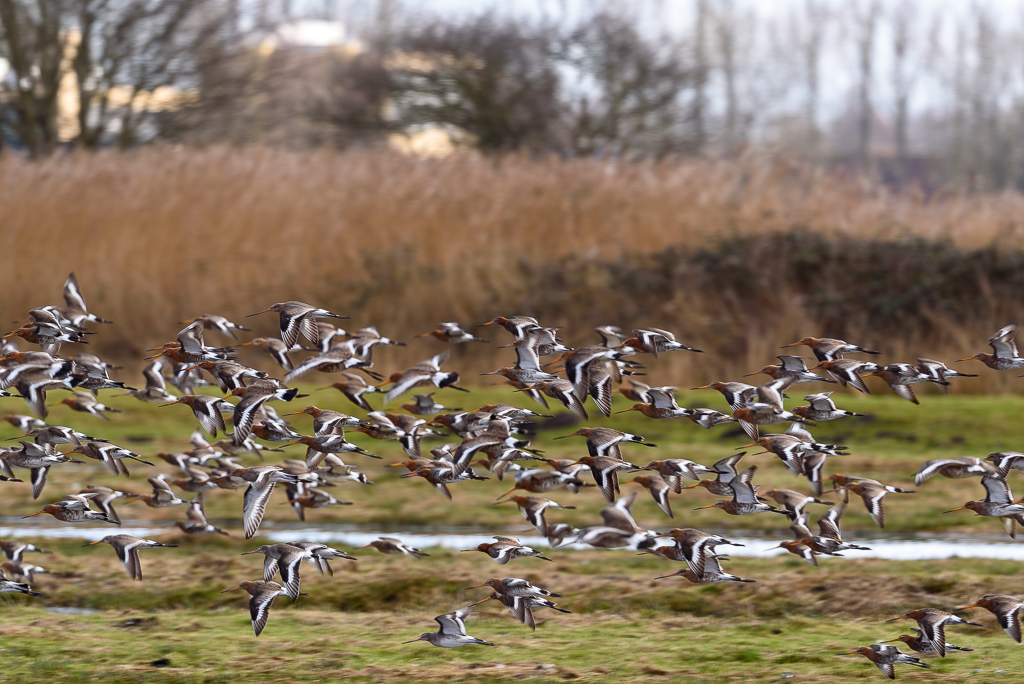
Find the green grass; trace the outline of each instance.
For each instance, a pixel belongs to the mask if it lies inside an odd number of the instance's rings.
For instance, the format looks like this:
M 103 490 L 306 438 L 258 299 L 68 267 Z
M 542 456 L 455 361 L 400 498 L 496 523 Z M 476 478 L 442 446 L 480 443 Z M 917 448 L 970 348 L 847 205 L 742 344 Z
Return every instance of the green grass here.
M 869 416 L 824 423 L 812 429 L 818 441 L 848 444 L 850 455 L 833 458 L 825 471 L 865 476 L 913 490 L 913 476 L 922 462 L 931 458 L 976 455 L 1021 448 L 1016 419 L 1024 410 L 1024 396 L 980 397 L 924 393 L 920 407 L 880 391 L 870 396 L 838 394 L 837 404 Z M 405 458 L 398 444 L 351 433 L 350 439 L 382 457 L 380 461 L 352 454 L 345 459 L 367 473 L 376 485 L 341 484 L 333 493 L 355 505 L 307 511 L 308 524 L 346 523 L 366 525 L 383 530 L 436 525 L 478 528 L 526 528 L 514 505 L 490 505 L 513 485 L 508 479 L 454 484 L 451 503 L 420 478 L 399 478 L 406 469 L 386 466 Z M 573 458 L 586 454 L 582 438 L 551 440 L 582 425 L 604 425 L 644 435 L 660 448 L 624 447 L 624 457 L 642 465 L 655 458 L 685 457 L 709 465 L 750 441 L 732 424 L 707 431 L 684 419 L 654 421 L 632 412 L 605 418 L 599 415 L 584 423 L 541 430 L 532 444 L 550 457 Z M 108 402 L 124 410 L 107 422 L 60 407 L 53 409 L 50 422 L 72 426 L 129 447 L 151 460 L 156 453 L 189 449 L 188 436 L 197 424 L 186 406 L 157 408 L 129 398 L 113 398 Z M 917 494 L 886 496 L 887 531 L 894 533 L 970 529 L 1001 535 L 999 523 L 962 511 L 945 516 L 939 513 L 984 495 L 976 479 L 954 480 L 936 477 L 923 484 Z M 54 467 L 48 485 L 38 503 L 30 500 L 27 485 L 2 483 L 3 515 L 27 515 L 66 492 L 92 482 L 141 493 L 147 489 L 144 478 L 156 471 L 178 474 L 175 469 L 156 458 L 157 468 L 131 463 L 132 478 L 116 478 L 98 464 Z M 690 511 L 717 499 L 700 488 L 672 496 L 676 520 L 669 522 L 643 490 L 634 511 L 639 522 L 650 527 L 683 526 L 786 530 L 776 515 L 730 516 L 717 509 Z M 585 490 L 576 496 L 560 490 L 549 494 L 550 498 L 576 506 L 578 510 L 554 511 L 550 519 L 578 525 L 592 524 L 605 501 L 595 489 Z M 806 481 L 788 474 L 775 457 L 749 448 L 743 464 L 758 464 L 757 484 L 806 490 Z M 208 517 L 237 532 L 241 513 L 241 493 L 217 490 L 204 495 Z M 529 400 L 502 387 L 477 389 L 469 395 L 447 391 L 438 396 L 445 403 L 470 406 L 511 401 L 527 407 Z M 139 502 L 117 506 L 123 518 L 174 521 L 182 509 L 151 509 Z M 295 402 L 348 411 L 357 411 L 334 391 L 308 387 L 309 397 Z M 680 392 L 679 405 L 727 408 L 718 392 Z M 858 502 L 847 513 L 842 525 L 848 532 L 878 531 Z M 298 522 L 281 493 L 272 498 L 266 521 Z M 304 457 L 304 446 L 291 446 L 282 453 L 267 453 L 267 461 Z M 292 417 L 297 430 L 309 433 L 311 420 L 305 415 Z M 18 433 L 14 428 L 1 423 L 0 440 Z M 7 399 L 7 410 L 22 411 L 15 398 Z M 616 398 L 615 411 L 629 407 L 627 400 Z M 281 414 L 301 407 L 279 406 Z M 444 440 L 424 441 L 428 449 Z M 624 484 L 624 492 L 638 486 Z M 796 399 L 802 390 L 789 392 Z
M 130 583 L 106 546 L 77 553 L 71 542 L 48 543 L 56 553 L 46 564 L 75 575 L 38 582 L 47 598 L 2 598 L 1 643 L 6 681 L 200 682 L 357 680 L 556 681 L 610 677 L 623 681 L 776 681 L 789 671 L 804 681 L 835 682 L 879 676 L 866 659 L 835 655 L 907 631 L 903 624 L 887 625 L 882 621 L 924 604 L 952 610 L 994 590 L 1014 591 L 1024 580 L 1024 569 L 1011 562 L 956 560 L 934 562 L 834 561 L 817 568 L 779 563 L 777 559 L 737 559 L 729 567 L 759 582 L 741 586 L 695 586 L 680 580 L 651 581 L 670 564 L 625 553 L 565 552 L 551 566 L 527 559 L 503 569 L 482 556 L 440 551 L 422 561 L 361 553 L 359 561 L 338 563 L 335 578 L 321 577 L 304 568 L 303 590 L 310 594 L 295 603 L 278 598 L 265 632 L 258 638 L 251 634 L 245 596 L 240 592 L 218 593 L 241 579 L 259 574 L 260 561 L 238 554 L 247 545 L 240 541 L 211 553 L 187 548 L 143 551 L 146 582 Z M 538 629 L 533 633 L 494 603 L 483 604 L 468 622 L 468 632 L 498 645 L 442 651 L 423 643 L 401 644 L 434 627 L 433 616 L 485 596 L 483 589 L 463 589 L 493 575 L 519 575 L 565 595 L 558 603 L 574 612 L 568 615 L 538 610 Z M 954 643 L 976 649 L 934 662 L 929 681 L 963 681 L 973 669 L 972 682 L 1012 681 L 992 673 L 997 668 L 1020 674 L 1021 653 L 984 610 L 970 613 L 984 628 L 952 627 L 946 636 Z M 955 580 L 955 587 L 938 596 L 922 587 L 938 572 Z M 90 615 L 47 613 L 42 607 L 72 604 L 101 611 Z M 166 669 L 149 665 L 161 657 L 171 661 Z M 597 568 L 594 575 L 578 573 L 580 567 Z
M 36 587 L 46 598 L 0 596 L 0 680 L 86 682 L 399 681 L 692 681 L 699 682 L 786 681 L 834 682 L 876 680 L 882 675 L 862 657 L 835 655 L 910 630 L 882 622 L 917 607 L 957 608 L 987 593 L 1020 593 L 1024 575 L 1020 563 L 972 559 L 904 562 L 828 557 L 817 569 L 789 556 L 764 559 L 736 558 L 727 568 L 756 584 L 695 586 L 680 578 L 652 580 L 677 569 L 669 562 L 624 551 L 553 551 L 554 564 L 526 558 L 501 568 L 482 555 L 435 549 L 421 562 L 357 550 L 358 562 L 335 562 L 336 577 L 321 577 L 304 567 L 301 601 L 278 600 L 265 633 L 253 637 L 243 593 L 221 591 L 260 574 L 261 556 L 241 556 L 261 542 L 240 539 L 241 492 L 215 491 L 206 495 L 209 518 L 227 523 L 232 537 L 185 537 L 172 528 L 161 538 L 181 548 L 143 551 L 144 583 L 130 583 L 108 546 L 83 547 L 77 540 L 35 540 L 55 555 L 27 558 L 61 575 L 42 576 Z M 829 471 L 869 476 L 909 488 L 923 460 L 1017 448 L 1022 397 L 965 397 L 927 392 L 919 407 L 882 392 L 869 396 L 841 394 L 836 403 L 871 416 L 822 424 L 813 430 L 819 441 L 847 443 L 851 454 L 833 459 Z M 398 478 L 401 470 L 384 465 L 404 457 L 395 443 L 375 441 L 355 432 L 351 438 L 385 459 L 352 458 L 377 484 L 366 487 L 345 484 L 334 491 L 355 505 L 308 512 L 308 524 L 352 523 L 383 530 L 420 525 L 464 526 L 481 531 L 526 529 L 514 506 L 490 505 L 510 482 L 458 483 L 451 503 L 422 481 Z M 533 633 L 492 602 L 481 607 L 469 623 L 470 633 L 498 644 L 495 648 L 435 649 L 424 643 L 400 644 L 434 628 L 433 616 L 484 597 L 483 589 L 464 589 L 493 576 L 521 576 L 565 595 L 560 601 L 573 615 L 537 611 L 542 622 Z M 899 668 L 901 678 L 943 682 L 1018 682 L 1024 669 L 1022 652 L 983 610 L 970 612 L 985 628 L 951 628 L 948 640 L 977 650 L 936 660 L 928 674 Z M 70 425 L 133 448 L 144 456 L 184 448 L 196 421 L 184 407 L 156 408 L 116 397 L 109 402 L 125 410 L 108 423 L 56 407 L 50 422 Z M 969 530 L 998 536 L 998 523 L 963 512 L 942 516 L 940 512 L 982 495 L 977 481 L 936 478 L 925 483 L 916 495 L 886 497 L 888 532 Z M 652 458 L 685 457 L 710 464 L 749 440 L 726 426 L 708 432 L 685 420 L 654 421 L 630 413 L 587 421 L 643 434 L 659 448 L 625 447 L 625 456 L 641 464 Z M 639 523 L 652 528 L 764 529 L 785 540 L 790 534 L 778 515 L 732 517 L 717 509 L 690 511 L 715 499 L 697 488 L 672 498 L 676 519 L 668 520 L 643 491 L 635 510 Z M 1 483 L 3 516 L 23 516 L 91 481 L 142 492 L 149 473 L 174 470 L 160 461 L 156 469 L 133 465 L 131 479 L 115 478 L 97 465 L 55 467 L 40 502 L 30 501 L 25 484 Z M 552 520 L 594 525 L 605 500 L 592 488 L 575 496 L 561 491 L 549 495 L 578 509 L 553 512 Z M 533 444 L 552 457 L 578 457 L 584 453 L 583 439 L 551 440 L 576 428 L 565 425 L 540 432 Z M 748 452 L 745 462 L 758 464 L 757 483 L 807 490 L 771 456 Z M 469 406 L 511 400 L 506 388 L 483 388 L 468 396 L 442 392 L 441 401 Z M 170 525 L 182 509 L 151 509 L 136 503 L 119 505 L 122 517 Z M 842 523 L 848 539 L 877 529 L 856 501 Z M 725 408 L 717 392 L 681 392 L 680 405 Z M 295 521 L 282 493 L 274 493 L 266 520 Z M 337 394 L 310 388 L 307 403 L 347 410 Z M 97 610 L 89 615 L 48 613 L 46 607 Z M 309 431 L 309 418 L 296 416 L 297 429 Z M 15 435 L 15 429 L 2 424 L 0 439 Z M 6 411 L 21 411 L 16 399 L 7 399 Z M 150 665 L 161 657 L 171 661 L 165 669 Z M 289 447 L 288 457 L 301 458 L 299 447 Z M 126 620 L 147 620 L 129 628 Z

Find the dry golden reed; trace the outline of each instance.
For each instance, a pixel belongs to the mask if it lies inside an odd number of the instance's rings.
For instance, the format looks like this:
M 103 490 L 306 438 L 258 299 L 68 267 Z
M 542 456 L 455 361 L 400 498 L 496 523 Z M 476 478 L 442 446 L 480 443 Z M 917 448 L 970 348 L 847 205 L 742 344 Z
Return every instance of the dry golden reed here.
M 986 337 L 1016 311 L 996 293 L 993 301 L 976 301 L 961 321 L 946 313 L 932 315 L 925 329 L 873 331 L 872 314 L 851 310 L 848 316 L 864 330 L 830 329 L 847 314 L 836 310 L 826 319 L 805 301 L 815 289 L 813 264 L 781 263 L 777 243 L 770 250 L 757 240 L 772 235 L 812 235 L 882 244 L 917 239 L 964 251 L 993 244 L 1000 250 L 1024 247 L 1024 199 L 1020 195 L 894 194 L 866 180 L 776 160 L 697 160 L 657 164 L 508 157 L 494 161 L 468 153 L 434 161 L 381 152 L 340 153 L 228 148 L 196 149 L 149 148 L 130 153 L 77 154 L 30 163 L 8 156 L 0 159 L 0 222 L 8 256 L 2 282 L 4 313 L 8 320 L 20 319 L 30 307 L 57 302 L 66 273 L 76 271 L 92 310 L 118 323 L 93 339 L 95 350 L 127 360 L 142 357 L 142 351 L 174 336 L 179 321 L 201 313 L 219 313 L 235 320 L 275 302 L 296 298 L 352 315 L 352 326 L 376 325 L 384 335 L 406 340 L 446 319 L 474 325 L 498 315 L 533 314 L 549 325 L 560 325 L 568 344 L 590 344 L 594 325 L 655 326 L 676 330 L 683 340 L 710 353 L 659 360 L 657 383 L 694 384 L 754 370 L 771 360 L 780 345 L 806 335 L 848 335 L 859 343 L 881 347 L 892 362 L 924 355 L 950 360 L 984 350 Z M 463 358 L 469 372 L 508 365 L 512 352 L 481 347 L 472 358 Z M 441 348 L 428 340 L 385 357 L 400 366 Z M 273 329 L 270 314 L 254 321 L 262 333 Z M 661 263 L 661 280 L 648 281 L 650 263 Z M 493 341 L 509 341 L 504 331 L 490 332 Z M 838 261 L 836 274 L 857 268 Z M 674 259 L 688 268 L 670 271 Z M 730 243 L 746 245 L 731 255 Z M 853 295 L 836 306 L 851 306 Z

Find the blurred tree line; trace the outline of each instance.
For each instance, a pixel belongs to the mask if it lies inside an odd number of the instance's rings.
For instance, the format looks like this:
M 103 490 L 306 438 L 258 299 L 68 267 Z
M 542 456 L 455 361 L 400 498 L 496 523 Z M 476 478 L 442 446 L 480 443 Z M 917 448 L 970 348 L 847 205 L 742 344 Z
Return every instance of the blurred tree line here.
M 767 5 L 749 0 L 635 0 L 628 2 L 552 0 L 514 11 L 501 2 L 475 12 L 432 12 L 430 2 L 391 0 L 0 0 L 0 144 L 38 157 L 62 148 L 126 147 L 148 142 L 260 144 L 336 148 L 385 146 L 428 133 L 491 154 L 515 151 L 571 157 L 661 158 L 684 155 L 727 157 L 753 153 L 780 153 L 822 164 L 874 172 L 891 185 L 931 188 L 950 183 L 982 190 L 1024 187 L 1024 14 L 998 2 L 949 3 L 925 0 L 795 0 Z M 322 37 L 330 27 L 341 27 L 333 40 Z

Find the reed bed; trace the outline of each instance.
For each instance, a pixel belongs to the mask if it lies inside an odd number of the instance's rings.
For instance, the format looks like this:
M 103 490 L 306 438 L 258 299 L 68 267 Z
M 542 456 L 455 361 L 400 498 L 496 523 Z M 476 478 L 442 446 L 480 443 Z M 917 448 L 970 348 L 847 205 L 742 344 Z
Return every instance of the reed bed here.
M 10 258 L 0 281 L 6 320 L 18 319 L 31 307 L 56 302 L 66 273 L 76 271 L 92 310 L 118 323 L 93 340 L 93 350 L 128 362 L 176 333 L 175 322 L 207 311 L 238 318 L 280 300 L 299 299 L 353 315 L 353 327 L 374 324 L 386 335 L 407 340 L 444 319 L 475 325 L 498 315 L 530 314 L 562 328 L 569 344 L 589 344 L 595 324 L 665 327 L 708 354 L 679 356 L 659 362 L 659 383 L 698 383 L 755 370 L 772 359 L 779 345 L 807 335 L 846 337 L 884 351 L 889 361 L 925 356 L 951 361 L 986 349 L 985 340 L 997 327 L 1016 319 L 1024 258 L 1024 196 L 891 193 L 870 181 L 772 159 L 698 160 L 657 164 L 508 157 L 497 160 L 466 154 L 428 161 L 379 151 L 347 153 L 223 148 L 148 148 L 133 153 L 78 154 L 30 163 L 8 156 L 0 159 L 0 224 Z M 481 345 L 459 359 L 459 371 L 475 372 L 507 365 L 510 353 Z M 387 356 L 399 366 L 441 349 L 424 342 Z M 1005 392 L 1017 383 L 990 373 L 973 387 Z M 270 315 L 255 320 L 261 332 L 272 332 Z

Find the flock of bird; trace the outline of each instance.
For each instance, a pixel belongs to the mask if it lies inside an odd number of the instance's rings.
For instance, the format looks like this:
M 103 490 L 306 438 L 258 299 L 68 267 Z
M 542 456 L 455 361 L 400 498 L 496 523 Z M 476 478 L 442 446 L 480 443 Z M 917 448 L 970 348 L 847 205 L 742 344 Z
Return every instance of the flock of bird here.
M 237 361 L 237 346 L 208 347 L 204 333 L 214 331 L 234 339 L 246 328 L 214 314 L 195 317 L 172 340 L 152 350 L 142 390 L 109 378 L 112 366 L 93 355 L 59 356 L 62 346 L 87 343 L 89 324 L 110 323 L 89 312 L 73 273 L 64 284 L 64 305 L 32 308 L 26 323 L 6 336 L 0 355 L 0 391 L 24 398 L 34 415 L 8 414 L 3 417 L 23 431 L 19 447 L 0 450 L 0 480 L 18 484 L 15 469 L 26 469 L 33 499 L 42 496 L 50 469 L 97 460 L 116 475 L 130 476 L 127 462 L 155 465 L 132 450 L 70 428 L 46 423 L 49 408 L 59 405 L 106 420 L 119 410 L 96 399 L 101 389 L 166 406 L 186 405 L 198 420 L 189 451 L 155 455 L 181 472 L 150 475 L 151 493 L 134 494 L 100 486 L 69 494 L 26 517 L 47 514 L 65 522 L 98 521 L 121 524 L 113 503 L 122 498 L 155 507 L 188 506 L 177 526 L 185 534 L 228 534 L 206 522 L 202 493 L 218 489 L 244 489 L 241 507 L 245 539 L 256 536 L 277 483 L 282 483 L 295 514 L 303 521 L 307 510 L 344 504 L 327 491 L 339 481 L 373 484 L 343 456 L 380 458 L 347 438 L 346 429 L 379 440 L 397 440 L 406 454 L 404 478 L 422 478 L 451 500 L 451 485 L 495 476 L 513 484 L 497 501 L 512 504 L 553 549 L 567 544 L 636 550 L 684 564 L 679 571 L 656 578 L 682 577 L 693 583 L 754 582 L 726 572 L 719 546 L 735 545 L 723 536 L 685 527 L 662 532 L 639 527 L 631 512 L 638 491 L 621 494 L 619 475 L 627 473 L 672 518 L 671 496 L 696 487 L 725 498 L 700 508 L 719 508 L 729 515 L 774 514 L 787 517 L 794 538 L 778 546 L 816 566 L 820 556 L 867 548 L 844 540 L 839 525 L 854 493 L 879 527 L 885 527 L 884 496 L 914 492 L 869 478 L 825 471 L 831 457 L 846 453 L 844 445 L 818 443 L 807 429 L 817 423 L 862 415 L 836 407 L 831 391 L 809 393 L 805 405 L 784 408 L 785 393 L 802 384 L 826 383 L 869 393 L 865 377 L 880 377 L 902 398 L 918 404 L 913 385 L 928 383 L 947 388 L 953 378 L 972 376 L 930 359 L 882 365 L 845 356 L 880 353 L 842 340 L 808 337 L 784 347 L 808 346 L 818 362 L 812 368 L 802 356 L 784 354 L 752 375 L 768 376 L 765 383 L 713 382 L 701 388 L 720 391 L 730 411 L 678 406 L 671 386 L 648 386 L 640 360 L 675 351 L 701 353 L 660 328 L 636 329 L 628 336 L 613 326 L 598 327 L 599 342 L 581 347 L 566 347 L 557 331 L 528 316 L 497 317 L 486 323 L 511 333 L 516 363 L 484 375 L 502 375 L 512 388 L 548 411 L 554 401 L 585 421 L 593 409 L 609 417 L 615 392 L 634 402 L 629 409 L 652 419 L 686 418 L 707 429 L 735 422 L 763 452 L 775 454 L 791 473 L 806 478 L 810 494 L 787 489 L 762 490 L 753 482 L 759 466 L 741 468 L 742 452 L 705 465 L 677 457 L 637 465 L 624 458 L 622 448 L 656 447 L 641 436 L 605 427 L 585 427 L 558 438 L 583 438 L 588 454 L 575 459 L 549 459 L 531 445 L 529 428 L 544 414 L 511 404 L 491 404 L 468 410 L 444 407 L 430 394 L 418 394 L 397 413 L 373 410 L 365 395 L 383 392 L 385 405 L 418 386 L 463 391 L 458 373 L 441 369 L 450 358 L 447 350 L 385 379 L 373 367 L 374 348 L 401 344 L 368 327 L 349 332 L 326 321 L 348 317 L 298 301 L 280 302 L 254 314 L 278 313 L 280 338 L 259 337 L 238 345 L 262 348 L 283 370 L 282 380 Z M 263 577 L 228 589 L 247 591 L 253 630 L 260 635 L 277 596 L 299 599 L 302 563 L 333 576 L 330 560 L 356 558 L 319 542 L 301 541 L 263 545 L 245 553 L 264 555 Z M 980 478 L 987 496 L 957 508 L 1000 519 L 1010 537 L 1024 520 L 1024 504 L 1014 501 L 1007 479 L 1012 470 L 1024 471 L 1024 453 L 1000 452 L 981 458 L 940 459 L 923 463 L 915 479 L 918 487 L 934 475 Z M 534 609 L 543 608 L 569 613 L 551 600 L 562 596 L 515 577 L 487 579 L 488 597 L 435 619 L 440 629 L 414 638 L 445 648 L 494 644 L 466 634 L 465 620 L 475 606 L 493 599 L 505 605 L 519 621 L 535 629 Z M 918 621 L 916 634 L 894 638 L 922 656 L 968 649 L 945 643 L 944 625 L 976 623 L 928 606 L 900 617 Z M 364 417 L 312 405 L 280 415 L 273 405 L 303 397 L 291 383 L 314 371 L 338 377 L 334 385 Z M 595 486 L 607 500 L 599 524 L 581 528 L 548 519 L 555 510 L 572 508 L 539 495 L 563 489 L 572 494 Z M 31 544 L 5 540 L 0 591 L 40 596 L 29 585 L 42 568 L 26 562 L 25 553 L 42 551 Z M 122 533 L 92 543 L 111 545 L 131 579 L 143 579 L 139 550 L 175 546 Z M 1018 326 L 1009 324 L 989 339 L 994 353 L 971 356 L 996 370 L 1024 368 L 1014 341 Z M 989 609 L 1012 639 L 1021 642 L 1020 616 L 1024 601 L 1011 595 L 987 595 L 971 606 Z M 512 536 L 474 547 L 502 566 L 522 558 L 553 560 Z M 885 642 L 848 652 L 865 656 L 893 679 L 895 664 L 929 665 Z M 305 458 L 244 467 L 238 459 L 270 449 L 264 443 L 306 446 Z M 422 335 L 448 344 L 489 343 L 452 322 Z M 394 538 L 382 537 L 363 548 L 421 558 L 429 555 Z M 298 434 L 285 417 L 311 416 L 313 435 Z M 812 533 L 808 506 L 827 505 Z M 424 453 L 422 439 L 457 437 Z M 15 336 L 40 349 L 24 352 L 7 340 Z M 72 391 L 57 404 L 47 404 L 47 393 Z M 785 432 L 763 432 L 764 427 L 790 423 Z M 222 394 L 195 392 L 214 384 Z M 839 504 L 819 498 L 834 493 Z

